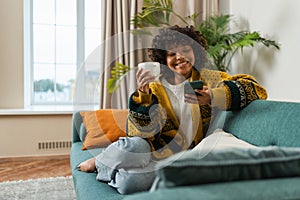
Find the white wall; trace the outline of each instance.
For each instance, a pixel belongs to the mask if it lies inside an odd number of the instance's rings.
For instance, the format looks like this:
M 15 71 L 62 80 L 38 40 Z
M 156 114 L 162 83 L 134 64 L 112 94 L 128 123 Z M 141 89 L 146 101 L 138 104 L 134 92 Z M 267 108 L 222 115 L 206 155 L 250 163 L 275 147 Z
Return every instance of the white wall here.
M 0 92 L 1 96 L 0 101 L 0 109 L 5 108 L 23 108 L 23 99 L 24 94 L 23 83 L 23 44 L 23 0 L 0 0 L 0 25 L 1 29 L 0 34 Z
M 278 51 L 258 45 L 255 50 L 250 52 L 246 50 L 242 57 L 237 58 L 233 65 L 232 73 L 249 73 L 255 76 L 260 83 L 267 89 L 269 95 L 269 99 L 276 100 L 300 102 L 300 91 L 299 87 L 300 67 L 299 63 L 300 53 L 300 27 L 299 23 L 300 17 L 300 0 L 229 0 L 228 12 L 233 14 L 235 22 L 232 26 L 234 29 L 238 27 L 250 28 L 251 31 L 258 31 L 266 37 L 277 41 L 280 43 L 281 49 Z
M 5 115 L 0 114 L 0 157 L 21 156 L 68 154 L 70 150 L 66 148 L 62 149 L 38 149 L 38 143 L 41 142 L 64 141 L 71 141 L 71 126 L 72 114 L 53 115 L 13 115 L 15 114 Z M 0 28 L 1 26 L 0 36 L 0 109 L 11 109 L 18 108 L 22 109 L 24 106 L 24 64 L 23 58 L 24 52 L 23 9 L 23 0 L 0 0 Z
M 53 148 L 39 148 L 39 143 L 60 142 L 71 142 L 71 130 L 72 122 L 71 124 L 72 116 L 70 115 L 0 115 L 0 159 L 4 157 L 34 156 L 59 155 L 65 154 L 69 154 L 70 150 L 69 146 Z

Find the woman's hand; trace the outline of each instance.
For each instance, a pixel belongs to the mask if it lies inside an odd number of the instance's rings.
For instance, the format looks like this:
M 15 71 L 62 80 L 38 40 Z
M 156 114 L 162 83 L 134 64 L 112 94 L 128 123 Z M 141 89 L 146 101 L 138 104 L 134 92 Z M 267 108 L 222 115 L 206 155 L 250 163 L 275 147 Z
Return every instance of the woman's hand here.
M 136 74 L 137 83 L 138 89 L 142 92 L 149 94 L 150 92 L 149 83 L 154 81 L 155 80 L 155 76 L 150 75 L 150 71 L 148 70 L 143 71 L 143 69 L 139 68 Z
M 198 104 L 203 105 L 212 103 L 211 102 L 211 94 L 209 89 L 208 86 L 203 86 L 203 88 L 202 90 L 196 89 L 194 90 L 196 94 L 197 93 L 202 95 L 197 95 L 185 94 L 185 102 L 193 104 Z

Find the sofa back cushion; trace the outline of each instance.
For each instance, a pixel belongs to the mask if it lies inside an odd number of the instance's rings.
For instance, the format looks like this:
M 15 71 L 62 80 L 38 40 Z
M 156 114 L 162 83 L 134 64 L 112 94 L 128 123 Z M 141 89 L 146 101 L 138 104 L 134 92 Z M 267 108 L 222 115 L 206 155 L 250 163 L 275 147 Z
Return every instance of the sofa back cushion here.
M 269 146 L 270 147 L 248 148 L 227 148 L 211 150 L 209 149 L 199 149 L 194 151 L 192 150 L 181 152 L 159 162 L 156 166 L 157 170 L 156 173 L 157 175 L 155 183 L 152 188 L 153 190 L 157 188 L 165 188 L 179 186 L 195 185 L 222 182 L 226 182 L 246 180 L 257 180 L 300 176 L 300 148 L 292 148 Z
M 236 111 L 220 112 L 209 129 L 213 130 L 216 128 L 221 128 L 225 131 L 228 132 L 245 141 L 258 146 L 267 146 L 271 145 L 291 147 L 300 147 L 300 103 L 272 101 L 268 100 L 258 100 L 254 101 L 241 111 Z

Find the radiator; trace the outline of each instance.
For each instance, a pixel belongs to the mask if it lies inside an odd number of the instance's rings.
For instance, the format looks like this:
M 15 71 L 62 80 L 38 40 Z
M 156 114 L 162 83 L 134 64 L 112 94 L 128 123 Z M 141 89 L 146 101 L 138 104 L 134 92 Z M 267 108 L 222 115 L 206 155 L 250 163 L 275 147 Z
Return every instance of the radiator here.
M 43 142 L 38 142 L 38 148 L 39 150 L 46 149 L 70 149 L 72 145 L 72 142 L 70 141 L 45 141 Z

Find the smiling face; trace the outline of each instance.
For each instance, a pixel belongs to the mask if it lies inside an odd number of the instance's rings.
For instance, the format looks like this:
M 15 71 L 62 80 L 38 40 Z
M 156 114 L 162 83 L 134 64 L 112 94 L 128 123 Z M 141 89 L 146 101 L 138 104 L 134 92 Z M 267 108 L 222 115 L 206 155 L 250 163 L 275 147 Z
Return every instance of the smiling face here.
M 186 79 L 190 77 L 194 63 L 195 63 L 195 58 L 193 48 L 189 45 L 181 45 L 173 48 L 171 48 L 167 51 L 166 58 L 166 63 L 168 67 L 171 71 L 175 73 L 175 76 L 182 76 Z
M 193 68 L 198 71 L 203 68 L 210 65 L 207 58 L 207 52 L 208 46 L 206 41 L 202 34 L 192 26 L 186 27 L 173 26 L 173 27 L 159 29 L 158 34 L 153 38 L 152 43 L 152 47 L 148 49 L 148 54 L 151 60 L 155 62 L 159 62 L 161 65 L 161 73 L 168 82 L 172 84 L 177 84 L 182 82 L 190 77 Z

